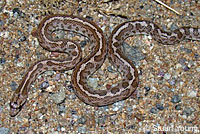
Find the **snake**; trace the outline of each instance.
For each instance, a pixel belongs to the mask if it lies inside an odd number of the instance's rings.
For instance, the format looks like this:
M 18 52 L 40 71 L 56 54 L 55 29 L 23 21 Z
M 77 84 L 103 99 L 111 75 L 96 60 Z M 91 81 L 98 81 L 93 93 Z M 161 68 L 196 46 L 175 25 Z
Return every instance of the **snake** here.
M 27 100 L 31 85 L 39 75 L 48 70 L 73 70 L 71 78 L 71 82 L 74 89 L 74 92 L 80 100 L 87 104 L 95 107 L 99 107 L 109 105 L 119 101 L 124 100 L 130 97 L 136 89 L 139 83 L 139 75 L 135 66 L 124 54 L 121 47 L 124 41 L 131 36 L 144 34 L 149 35 L 156 41 L 165 45 L 174 45 L 185 39 L 200 41 L 200 28 L 186 27 L 182 27 L 169 32 L 163 30 L 153 22 L 145 20 L 138 20 L 128 21 L 120 24 L 115 27 L 110 36 L 106 39 L 100 27 L 95 23 L 87 19 L 80 17 L 61 14 L 53 14 L 45 17 L 39 24 L 37 29 L 31 34 L 38 39 L 40 46 L 49 51 L 67 54 L 67 58 L 63 59 L 46 59 L 38 61 L 29 67 L 20 84 L 13 94 L 10 103 L 10 116 L 13 117 L 19 113 Z M 100 68 L 104 62 L 107 57 L 110 63 L 122 74 L 122 80 L 116 84 L 104 90 L 95 90 L 87 84 L 88 78 Z M 89 54 L 83 57 L 82 56 L 82 50 L 79 43 L 69 39 L 61 38 L 54 38 L 52 34 L 59 30 L 69 31 L 71 32 L 78 33 L 88 38 L 91 46 L 91 50 Z

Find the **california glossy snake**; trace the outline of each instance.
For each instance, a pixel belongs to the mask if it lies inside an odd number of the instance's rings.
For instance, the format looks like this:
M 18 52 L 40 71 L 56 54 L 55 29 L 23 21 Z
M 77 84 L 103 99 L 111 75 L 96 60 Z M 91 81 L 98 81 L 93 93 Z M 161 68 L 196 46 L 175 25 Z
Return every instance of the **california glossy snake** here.
M 40 74 L 48 70 L 68 70 L 73 69 L 72 80 L 72 84 L 74 88 L 75 93 L 78 97 L 81 100 L 87 104 L 94 106 L 103 106 L 108 105 L 127 98 L 134 92 L 138 85 L 138 73 L 135 67 L 132 62 L 125 57 L 122 53 L 120 47 L 125 39 L 131 36 L 138 34 L 147 34 L 151 35 L 153 39 L 163 44 L 172 45 L 178 43 L 184 39 L 196 40 L 200 41 L 200 29 L 198 28 L 183 27 L 173 31 L 169 33 L 164 31 L 152 22 L 144 20 L 131 21 L 123 23 L 119 25 L 113 30 L 107 43 L 106 40 L 101 29 L 94 23 L 86 19 L 73 16 L 62 15 L 56 14 L 44 18 L 40 23 L 37 30 L 32 34 L 38 38 L 40 45 L 45 49 L 49 51 L 54 52 L 66 53 L 70 56 L 64 60 L 58 60 L 50 59 L 42 60 L 37 62 L 29 68 L 21 83 L 17 89 L 14 93 L 10 103 L 10 115 L 14 116 L 18 114 L 27 100 L 29 89 L 30 91 L 30 86 L 37 77 Z M 88 86 L 87 81 L 90 75 L 91 75 L 101 67 L 107 55 L 109 60 L 120 72 L 122 72 L 123 76 L 122 80 L 117 85 L 106 90 L 94 90 Z M 57 30 L 63 30 L 75 32 L 85 36 L 89 38 L 91 45 L 94 46 L 91 53 L 84 58 L 84 59 L 80 61 L 81 57 L 81 50 L 80 46 L 75 42 L 67 39 L 58 39 L 52 38 L 52 33 Z

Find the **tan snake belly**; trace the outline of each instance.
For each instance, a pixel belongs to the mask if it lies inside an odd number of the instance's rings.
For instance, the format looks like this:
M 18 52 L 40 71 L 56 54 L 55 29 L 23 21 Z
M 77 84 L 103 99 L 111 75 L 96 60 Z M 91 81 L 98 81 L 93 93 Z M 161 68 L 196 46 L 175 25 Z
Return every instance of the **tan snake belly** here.
M 50 59 L 42 60 L 37 62 L 29 68 L 21 83 L 17 89 L 14 93 L 10 103 L 10 115 L 13 116 L 17 115 L 20 111 L 25 103 L 27 99 L 30 86 L 37 77 L 37 76 L 45 71 L 50 70 L 68 70 L 73 69 L 72 80 L 72 84 L 74 88 L 75 92 L 79 99 L 88 104 L 94 106 L 103 106 L 108 105 L 127 98 L 132 94 L 137 87 L 138 83 L 138 73 L 135 67 L 132 62 L 125 57 L 122 53 L 120 47 L 125 39 L 136 34 L 147 34 L 151 35 L 153 39 L 163 44 L 173 45 L 185 39 L 200 40 L 200 29 L 198 28 L 183 27 L 169 33 L 162 30 L 158 26 L 151 22 L 143 20 L 131 21 L 123 23 L 117 26 L 113 31 L 107 43 L 102 31 L 96 24 L 86 19 L 73 16 L 62 15 L 56 14 L 44 18 L 40 23 L 37 30 L 32 34 L 38 38 L 40 45 L 45 49 L 49 51 L 54 52 L 66 53 L 70 56 L 64 60 L 58 60 Z M 104 62 L 107 55 L 110 61 L 123 75 L 122 81 L 115 86 L 107 90 L 94 90 L 87 85 L 87 80 Z M 91 53 L 84 58 L 84 59 L 80 61 L 82 54 L 80 46 L 76 42 L 66 39 L 56 39 L 52 37 L 52 33 L 56 30 L 63 30 L 75 32 L 85 36 L 89 38 L 91 45 L 94 46 Z

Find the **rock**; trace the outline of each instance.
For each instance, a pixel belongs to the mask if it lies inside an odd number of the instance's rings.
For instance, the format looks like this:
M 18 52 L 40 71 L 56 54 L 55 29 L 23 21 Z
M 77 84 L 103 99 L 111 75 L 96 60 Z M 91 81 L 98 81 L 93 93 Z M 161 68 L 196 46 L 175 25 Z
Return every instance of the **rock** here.
M 61 88 L 60 91 L 52 95 L 51 94 L 51 99 L 57 104 L 61 104 L 64 100 L 66 96 L 65 91 L 64 92 L 63 88 Z
M 88 85 L 93 88 L 96 89 L 98 85 L 98 78 L 89 78 L 88 81 Z
M 177 103 L 181 101 L 181 100 L 180 96 L 176 95 L 174 95 L 171 100 L 172 103 Z
M 192 98 L 197 96 L 197 91 L 193 91 L 195 90 L 191 91 L 188 91 L 187 95 L 189 95 L 187 96 Z
M 1 127 L 0 130 L 0 134 L 9 134 L 10 132 L 9 128 Z

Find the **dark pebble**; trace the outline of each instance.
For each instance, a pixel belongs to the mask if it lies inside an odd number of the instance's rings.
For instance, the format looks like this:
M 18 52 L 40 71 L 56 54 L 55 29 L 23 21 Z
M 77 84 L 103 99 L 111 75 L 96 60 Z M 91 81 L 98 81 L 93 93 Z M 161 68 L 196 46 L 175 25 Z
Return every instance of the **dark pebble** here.
M 144 87 L 145 91 L 148 92 L 150 91 L 150 87 L 146 87 L 148 86 Z
M 77 111 L 75 110 L 71 110 L 71 114 L 74 115 L 72 114 L 77 114 Z
M 186 59 L 184 58 L 180 58 L 178 62 L 183 66 L 184 64 L 185 66 Z
M 44 81 L 40 86 L 41 89 L 47 89 L 45 88 L 49 87 L 49 82 L 48 81 Z
M 194 13 L 190 12 L 190 16 L 194 16 Z
M 73 92 L 74 92 L 74 88 L 73 88 L 72 84 L 71 84 L 67 86 L 68 91 Z
M 88 21 L 93 21 L 93 18 L 90 16 L 86 16 L 86 19 L 90 20 Z
M 0 26 L 3 26 L 4 25 L 4 21 L 2 20 L 0 20 Z
M 97 124 L 105 124 L 106 120 L 106 116 L 101 117 L 103 118 L 98 118 L 97 120 Z M 103 127 L 103 126 L 102 125 L 102 127 Z
M 79 8 L 78 11 L 79 13 L 82 12 L 82 8 Z
M 69 98 L 67 99 L 73 100 L 77 99 L 77 96 L 75 94 L 71 94 L 70 95 L 69 94 L 67 98 Z
M 0 130 L 0 134 L 10 134 L 10 132 L 9 128 L 1 127 Z
M 58 108 L 60 112 L 65 112 L 66 110 L 66 109 L 65 105 L 58 105 Z
M 78 127 L 77 131 L 78 129 L 78 133 L 86 133 L 87 129 L 85 126 L 80 126 L 82 127 Z
M 75 126 L 74 125 L 76 122 L 73 120 L 70 121 L 71 126 Z
M 3 107 L 0 107 L 0 114 L 3 110 Z M 1 121 L 0 120 L 0 122 L 1 122 Z
M 143 9 L 145 7 L 142 5 L 141 4 L 140 9 Z
M 6 62 L 5 58 L 3 57 L 4 58 L 0 58 L 0 64 L 5 64 Z
M 58 104 L 57 107 L 59 111 L 59 115 L 63 115 L 61 114 L 66 113 L 67 108 L 66 108 L 64 104 L 63 106 L 64 103 L 60 104 Z
M 192 109 L 194 108 L 188 107 L 184 109 L 183 112 L 184 115 L 189 116 L 196 110 Z
M 22 36 L 23 34 L 24 33 L 20 30 L 17 31 L 17 32 L 19 36 Z
M 181 110 L 181 104 L 179 104 L 175 106 L 176 111 L 177 110 Z
M 18 85 L 17 84 L 15 81 L 12 81 L 10 85 L 11 88 L 14 92 L 16 90 Z
M 85 124 L 87 120 L 83 115 L 82 117 L 78 119 L 78 123 L 81 124 Z
M 107 69 L 109 72 L 114 73 L 115 71 L 116 70 L 112 70 L 114 69 L 110 66 L 108 66 Z
M 156 108 L 159 110 L 164 110 L 164 108 L 162 104 L 156 104 Z
M 176 80 L 175 79 L 171 79 L 167 81 L 169 82 L 168 83 L 172 86 L 176 84 Z
M 126 129 L 135 129 L 135 125 L 130 125 L 126 127 L 128 128 Z
M 26 37 L 25 36 L 21 36 L 19 40 L 19 42 L 21 42 L 26 41 Z
M 150 112 L 154 114 L 155 114 L 159 111 L 157 109 L 153 107 L 153 108 L 150 109 Z
M 172 103 L 179 103 L 181 101 L 181 97 L 177 95 L 174 95 L 171 100 Z
M 165 73 L 163 70 L 160 70 L 158 74 L 159 76 L 164 77 Z
M 150 90 L 150 87 L 144 87 L 145 91 L 145 94 L 143 95 L 147 96 Z
M 140 61 L 144 59 L 145 57 L 145 55 L 137 48 L 139 47 L 132 47 L 128 44 L 125 42 L 124 42 L 122 46 L 123 50 L 122 48 L 123 53 L 127 56 L 127 58 L 133 62 L 133 64 L 138 64 L 139 62 Z
M 21 14 L 21 10 L 20 12 L 19 8 L 15 8 L 12 10 L 14 15 L 16 13 L 20 15 Z
M 144 133 L 146 134 L 151 134 L 151 131 L 147 131 L 147 132 Z
M 200 58 L 200 55 L 197 53 L 195 53 L 194 56 L 196 59 Z
M 183 69 L 184 71 L 188 71 L 190 68 L 187 66 L 183 66 Z
M 187 53 L 191 53 L 192 51 L 192 50 L 187 48 L 181 47 L 180 49 L 181 51 L 185 51 Z
M 171 31 L 173 31 L 177 29 L 178 28 L 177 24 L 173 23 L 172 24 L 170 28 Z
M 80 42 L 80 45 L 82 48 L 86 46 L 85 45 L 88 43 L 86 42 L 88 41 L 84 40 Z
M 25 50 L 28 55 L 31 51 L 31 50 L 26 48 L 26 50 Z

